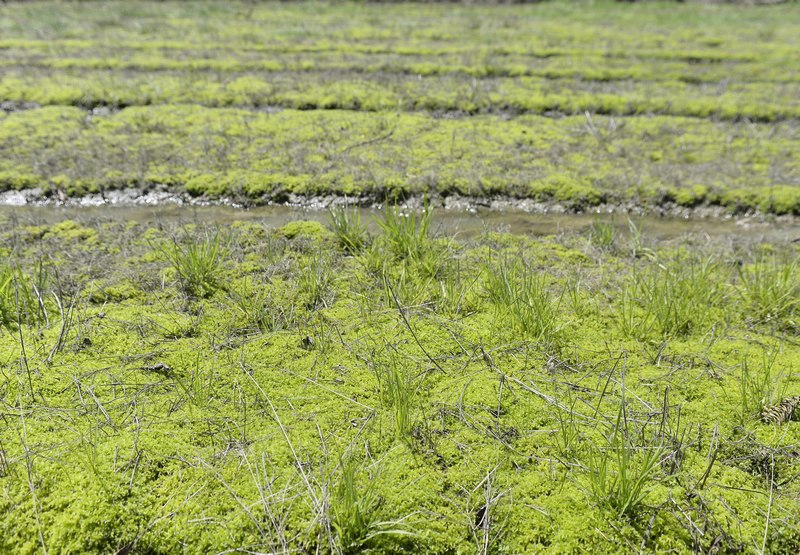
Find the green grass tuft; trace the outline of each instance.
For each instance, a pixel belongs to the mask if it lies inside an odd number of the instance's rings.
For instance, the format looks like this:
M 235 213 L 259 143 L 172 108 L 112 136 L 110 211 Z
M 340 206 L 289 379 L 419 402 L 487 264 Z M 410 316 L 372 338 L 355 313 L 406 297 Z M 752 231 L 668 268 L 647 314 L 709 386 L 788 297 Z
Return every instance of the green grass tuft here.
M 369 242 L 369 236 L 366 227 L 361 221 L 361 215 L 357 208 L 349 209 L 346 207 L 334 207 L 329 209 L 330 224 L 337 238 L 340 247 L 350 254 L 356 254 L 362 251 Z
M 201 237 L 186 236 L 182 242 L 175 239 L 159 248 L 164 257 L 170 262 L 177 273 L 184 293 L 189 297 L 206 298 L 215 292 L 219 287 L 218 281 L 221 261 L 226 253 L 226 248 L 221 244 L 222 234 L 218 231 L 207 232 Z

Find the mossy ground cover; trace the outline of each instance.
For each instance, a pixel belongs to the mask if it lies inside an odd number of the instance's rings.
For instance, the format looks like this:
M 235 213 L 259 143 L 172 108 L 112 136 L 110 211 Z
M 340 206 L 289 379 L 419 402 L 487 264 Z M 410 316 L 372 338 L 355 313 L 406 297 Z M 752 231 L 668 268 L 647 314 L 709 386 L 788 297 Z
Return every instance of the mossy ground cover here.
M 37 2 L 0 5 L 0 100 L 7 111 L 34 108 L 0 117 L 0 189 L 37 189 L 60 198 L 119 188 L 165 188 L 173 192 L 259 204 L 327 193 L 369 200 L 417 195 L 512 196 L 559 203 L 577 211 L 603 203 L 649 207 L 715 205 L 731 210 L 786 214 L 800 213 L 798 150 L 800 16 L 795 4 L 759 9 L 736 6 L 652 4 L 629 6 L 608 2 L 499 6 L 313 4 L 309 5 L 220 2 L 107 2 L 102 5 Z
M 798 246 L 789 242 L 761 243 L 758 237 L 710 238 L 702 233 L 659 242 L 632 226 L 626 234 L 600 220 L 587 232 L 532 237 L 491 231 L 458 236 L 437 233 L 437 215 L 388 210 L 369 229 L 355 212 L 336 212 L 328 224 L 298 221 L 276 229 L 249 220 L 220 228 L 210 224 L 77 219 L 45 223 L 9 216 L 2 224 L 0 288 L 0 551 L 17 553 L 400 552 L 452 553 L 593 552 L 797 552 L 799 429 L 789 412 L 763 423 L 762 409 L 800 395 Z
M 197 197 L 226 198 L 252 204 L 329 194 L 377 200 L 400 199 L 416 195 L 491 197 L 499 195 L 558 202 L 575 210 L 584 210 L 605 203 L 644 206 L 719 204 L 733 213 L 756 209 L 773 214 L 797 214 L 800 210 L 799 166 L 800 144 L 795 123 L 765 124 L 720 122 L 662 116 L 631 118 L 579 115 L 557 119 L 526 114 L 507 122 L 502 116 L 484 115 L 452 120 L 417 114 L 286 110 L 273 115 L 241 109 L 170 105 L 128 108 L 114 115 L 87 118 L 85 111 L 71 107 L 50 107 L 13 113 L 0 118 L 0 146 L 6 156 L 0 161 L 0 185 L 9 189 L 41 187 L 53 195 L 77 196 L 131 187 L 144 190 L 164 188 Z

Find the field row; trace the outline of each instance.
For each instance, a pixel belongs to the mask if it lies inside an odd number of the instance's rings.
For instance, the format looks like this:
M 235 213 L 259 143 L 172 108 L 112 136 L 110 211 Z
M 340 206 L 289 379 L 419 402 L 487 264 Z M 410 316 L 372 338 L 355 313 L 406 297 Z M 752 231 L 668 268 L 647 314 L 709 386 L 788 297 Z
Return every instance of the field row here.
M 800 213 L 800 138 L 796 124 L 763 125 L 662 117 L 617 118 L 585 115 L 561 118 L 481 116 L 457 119 L 437 118 L 420 114 L 389 113 L 281 111 L 274 113 L 181 105 L 128 108 L 108 115 L 90 115 L 77 108 L 52 107 L 0 115 L 0 189 L 42 188 L 47 195 L 78 195 L 131 187 L 145 189 L 162 186 L 176 193 L 233 198 L 254 204 L 286 200 L 291 195 L 306 196 L 333 194 L 376 200 L 426 194 L 488 197 L 499 195 L 558 202 L 579 211 L 604 203 L 620 204 L 631 203 L 653 207 L 677 204 L 681 206 L 718 205 L 737 213 L 754 209 L 777 214 Z
M 0 40 L 0 68 L 83 69 L 162 71 L 173 70 L 218 72 L 337 71 L 348 73 L 396 73 L 422 76 L 460 74 L 470 77 L 507 77 L 576 78 L 592 81 L 675 81 L 689 83 L 760 83 L 762 87 L 770 87 L 774 83 L 797 83 L 800 79 L 800 69 L 791 63 L 798 53 L 790 48 L 782 54 L 763 58 L 753 53 L 726 54 L 715 51 L 680 52 L 660 50 L 637 52 L 601 50 L 588 46 L 585 50 L 552 48 L 527 52 L 515 52 L 509 47 L 478 48 L 461 44 L 456 47 L 418 48 L 407 45 L 366 45 L 346 43 L 240 45 L 227 43 L 215 45 L 204 44 L 147 42 L 126 44 L 98 44 L 91 41 L 54 41 Z
M 796 31 L 798 16 L 794 6 L 781 6 L 759 11 L 733 6 L 621 6 L 608 2 L 596 2 L 591 5 L 517 6 L 378 6 L 347 4 L 316 5 L 311 11 L 306 6 L 222 4 L 184 5 L 177 3 L 140 2 L 135 5 L 109 4 L 109 9 L 99 10 L 89 4 L 54 10 L 52 3 L 5 6 L 0 48 L 16 48 L 38 53 L 72 52 L 78 50 L 100 54 L 120 48 L 157 52 L 203 49 L 223 50 L 230 54 L 298 52 L 322 53 L 326 52 L 415 55 L 472 54 L 553 56 L 589 53 L 632 59 L 680 60 L 696 62 L 789 60 L 796 57 L 800 46 Z
M 791 419 L 798 402 L 800 299 L 797 245 L 690 236 L 658 244 L 631 223 L 627 232 L 597 220 L 588 233 L 533 239 L 488 231 L 470 239 L 436 236 L 430 212 L 408 215 L 389 209 L 376 218 L 378 234 L 367 233 L 356 212 L 335 211 L 328 225 L 296 221 L 276 230 L 240 221 L 224 231 L 196 224 L 64 221 L 40 225 L 20 214 L 3 223 L 0 275 L 0 418 L 0 549 L 23 554 L 41 551 L 83 553 L 130 551 L 205 553 L 231 549 L 276 552 L 531 552 L 704 551 L 789 553 L 800 537 L 796 447 L 800 430 Z
M 142 68 L 138 71 L 98 69 L 47 70 L 27 68 L 7 69 L 0 77 L 0 99 L 14 103 L 33 102 L 42 105 L 71 105 L 89 108 L 100 106 L 119 107 L 138 105 L 189 103 L 210 106 L 275 106 L 302 110 L 337 109 L 368 111 L 414 111 L 476 113 L 543 113 L 580 114 L 584 112 L 618 115 L 655 114 L 766 122 L 800 118 L 800 84 L 729 83 L 691 84 L 669 80 L 657 82 L 617 81 L 587 81 L 567 78 L 497 77 L 479 79 L 456 75 L 432 75 L 423 79 L 419 75 L 329 71 L 279 71 L 280 62 L 272 73 L 254 72 L 244 73 L 213 70 L 211 66 L 225 62 L 185 61 L 174 65 L 202 68 L 202 71 L 156 71 L 152 68 Z M 129 60 L 123 63 L 137 68 L 139 62 Z M 272 66 L 273 61 L 254 64 Z M 108 67 L 108 62 L 100 61 L 100 67 Z

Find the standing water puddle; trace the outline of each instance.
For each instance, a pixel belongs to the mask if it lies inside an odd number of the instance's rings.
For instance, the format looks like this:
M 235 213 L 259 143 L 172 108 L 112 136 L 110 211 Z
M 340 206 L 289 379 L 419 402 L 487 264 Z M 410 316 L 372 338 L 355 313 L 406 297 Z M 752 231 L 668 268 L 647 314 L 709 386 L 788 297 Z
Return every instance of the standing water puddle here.
M 622 214 L 546 214 L 510 210 L 500 211 L 493 210 L 460 211 L 440 209 L 434 212 L 434 231 L 438 234 L 471 236 L 489 230 L 536 236 L 587 231 L 598 222 L 609 224 L 623 232 L 629 230 L 631 223 L 644 235 L 652 239 L 669 239 L 692 233 L 718 237 L 746 238 L 751 241 L 780 242 L 800 240 L 800 220 L 772 221 L 745 218 L 737 219 L 683 219 L 653 216 L 629 216 Z M 134 221 L 153 224 L 174 224 L 199 223 L 224 226 L 235 221 L 250 221 L 276 228 L 294 220 L 309 220 L 327 223 L 330 217 L 327 210 L 276 206 L 242 209 L 225 206 L 179 206 L 173 205 L 143 206 L 139 205 L 117 206 L 100 207 L 0 206 L 0 222 L 14 222 L 22 224 L 50 224 L 69 219 L 80 221 Z M 376 220 L 382 217 L 383 212 L 378 209 L 359 209 L 363 223 L 373 231 L 377 230 Z

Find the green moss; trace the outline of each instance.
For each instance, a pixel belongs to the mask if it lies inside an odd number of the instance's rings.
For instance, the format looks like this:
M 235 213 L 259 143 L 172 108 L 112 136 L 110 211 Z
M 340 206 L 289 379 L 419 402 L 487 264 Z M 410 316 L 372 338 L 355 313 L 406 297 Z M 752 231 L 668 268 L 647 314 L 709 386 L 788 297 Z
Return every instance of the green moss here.
M 24 168 L 22 172 L 8 171 L 0 171 L 0 191 L 9 190 L 20 190 L 38 187 L 42 185 L 42 181 L 40 177 L 35 174 L 26 172 Z
M 681 251 L 652 239 L 649 257 L 595 251 L 582 233 L 532 238 L 493 232 L 474 237 L 428 239 L 434 257 L 404 258 L 379 249 L 392 241 L 381 231 L 369 252 L 354 256 L 336 250 L 331 232 L 317 222 L 293 221 L 270 234 L 257 222 L 235 222 L 221 289 L 208 297 L 187 300 L 152 245 L 172 236 L 189 242 L 209 231 L 201 224 L 177 228 L 160 221 L 160 229 L 64 221 L 36 230 L 5 222 L 5 236 L 36 235 L 17 244 L 15 253 L 24 267 L 44 249 L 56 252 L 60 282 L 78 291 L 69 327 L 63 328 L 58 309 L 50 311 L 50 322 L 22 324 L 32 379 L 5 380 L 3 390 L 26 408 L 24 421 L 11 417 L 1 430 L 0 548 L 32 553 L 41 549 L 40 530 L 47 549 L 87 553 L 127 548 L 196 553 L 242 548 L 268 550 L 285 543 L 298 551 L 325 550 L 342 539 L 319 523 L 319 514 L 340 519 L 348 504 L 339 487 L 345 457 L 358 461 L 355 493 L 371 490 L 376 502 L 362 507 L 372 524 L 347 536 L 372 552 L 471 552 L 487 542 L 480 516 L 489 510 L 488 540 L 501 551 L 614 552 L 628 547 L 685 552 L 712 542 L 686 523 L 685 515 L 705 514 L 711 531 L 732 551 L 761 540 L 770 487 L 762 462 L 772 452 L 780 476 L 795 472 L 795 460 L 780 454 L 800 438 L 789 422 L 779 430 L 741 416 L 739 364 L 744 351 L 757 363 L 763 345 L 777 344 L 781 369 L 800 365 L 798 347 L 775 336 L 774 316 L 755 321 L 739 280 L 721 264 L 708 267 L 723 299 L 677 288 L 707 310 L 665 344 L 660 329 L 650 328 L 641 290 L 633 298 L 645 332 L 624 334 L 626 285 L 637 276 L 689 268 L 710 253 L 723 258 L 730 247 L 723 239 Z M 627 445 L 638 457 L 663 439 L 670 454 L 657 466 L 638 509 L 621 518 L 593 495 L 587 457 L 603 447 L 624 401 L 628 428 Z M 558 349 L 527 334 L 510 312 L 499 312 L 489 276 L 506 260 L 517 260 L 542 279 L 566 339 Z M 775 523 L 797 518 L 791 484 L 772 492 Z M 389 522 L 396 533 L 367 539 L 376 522 Z M 18 343 L 0 341 L 0 358 L 18 358 Z M 59 452 L 59 457 L 24 456 L 26 445 Z M 792 248 L 773 243 L 758 256 L 781 257 Z M 709 444 L 720 448 L 702 488 L 697 484 L 709 467 Z M 405 405 L 409 424 L 398 432 L 397 415 Z M 727 332 L 709 345 L 707 333 L 724 325 Z M 785 394 L 796 394 L 797 382 L 788 371 Z M 796 306 L 780 316 L 786 322 L 797 317 Z M 31 471 L 37 503 L 33 504 L 27 472 Z M 93 237 L 97 240 L 90 255 L 83 243 Z M 777 534 L 767 540 L 777 550 L 782 544 Z
M 755 209 L 759 202 L 759 196 L 757 191 L 753 189 L 733 189 L 721 193 L 720 198 L 720 203 L 734 213 L 742 212 Z
M 293 196 L 348 195 L 397 200 L 412 194 L 464 194 L 481 197 L 508 195 L 559 203 L 578 211 L 607 202 L 633 202 L 646 205 L 676 202 L 683 206 L 718 203 L 739 211 L 758 210 L 789 214 L 794 207 L 791 186 L 774 184 L 769 175 L 793 175 L 795 142 L 791 126 L 760 126 L 761 131 L 775 134 L 768 144 L 747 132 L 745 124 L 726 124 L 667 117 L 633 117 L 620 127 L 613 118 L 594 117 L 588 130 L 585 116 L 559 119 L 523 116 L 509 120 L 492 115 L 452 120 L 409 114 L 284 111 L 277 115 L 235 109 L 211 109 L 195 106 L 132 107 L 74 129 L 53 123 L 65 114 L 36 109 L 15 116 L 9 129 L 0 119 L 0 136 L 14 137 L 15 150 L 6 150 L 14 175 L 31 174 L 57 194 L 77 195 L 131 186 L 146 188 L 154 184 L 198 196 L 235 198 L 247 203 L 288 202 Z M 49 165 L 31 164 L 29 153 L 50 152 L 55 161 Z M 770 173 L 754 167 L 753 160 L 770 159 Z M 647 162 L 650 151 L 663 152 L 663 161 Z M 105 160 L 101 166 L 78 162 L 81 158 Z M 707 183 L 708 193 L 700 186 L 683 186 L 684 182 Z M 21 125 L 34 131 L 19 135 L 14 128 Z M 634 169 L 626 169 L 632 159 L 640 160 Z
M 99 241 L 98 231 L 92 228 L 86 227 L 72 220 L 65 220 L 57 224 L 51 225 L 42 236 L 43 239 L 52 238 L 56 238 L 67 241 L 74 241 L 81 242 L 87 245 L 96 245 Z
M 186 191 L 193 196 L 207 195 L 217 197 L 224 195 L 228 190 L 228 186 L 225 180 L 221 177 L 217 175 L 201 175 L 190 178 L 185 185 Z
M 787 214 L 800 215 L 800 187 L 794 186 L 776 186 L 760 191 L 758 206 L 762 211 L 777 214 Z
M 333 233 L 322 224 L 318 222 L 310 221 L 293 221 L 276 230 L 277 234 L 288 239 L 306 239 L 314 241 L 327 241 L 333 239 Z
M 133 283 L 129 281 L 117 281 L 115 280 L 105 284 L 94 282 L 94 289 L 89 296 L 90 300 L 95 303 L 118 302 L 128 299 L 144 300 L 145 294 Z
M 709 194 L 709 187 L 702 185 L 695 185 L 689 188 L 681 189 L 677 190 L 674 195 L 676 203 L 681 206 L 692 207 L 702 204 L 708 200 Z
M 798 394 L 799 347 L 790 337 L 800 317 L 791 264 L 798 249 L 778 242 L 758 249 L 737 238 L 685 238 L 688 246 L 620 233 L 601 251 L 583 232 L 533 238 L 495 232 L 439 238 L 402 231 L 406 217 L 379 231 L 364 251 L 342 253 L 332 232 L 317 222 L 293 222 L 269 232 L 254 212 L 235 224 L 211 291 L 188 296 L 181 272 L 168 264 L 160 244 L 184 249 L 214 232 L 203 223 L 135 225 L 64 220 L 53 212 L 41 223 L 0 222 L 6 264 L 0 264 L 0 311 L 12 335 L 1 329 L 0 552 L 336 552 L 359 548 L 376 553 L 675 552 L 760 550 L 766 531 L 766 552 L 791 552 L 797 542 L 797 426 L 762 424 L 748 407 L 743 360 L 769 385 L 766 399 Z M 597 3 L 484 6 L 319 4 L 252 5 L 245 16 L 237 3 L 131 3 L 108 7 L 44 2 L 4 5 L 0 28 L 2 57 L 0 131 L 0 190 L 42 189 L 57 200 L 135 186 L 252 204 L 293 201 L 297 196 L 344 195 L 390 201 L 423 194 L 520 197 L 585 210 L 606 202 L 640 207 L 721 205 L 733 212 L 798 213 L 798 74 L 786 68 L 800 51 L 797 10 L 789 4 L 756 11 L 735 6 Z M 634 459 L 665 447 L 639 505 L 622 516 L 593 488 L 592 455 L 628 448 Z M 536 333 L 534 304 L 555 322 L 558 334 Z M 358 462 L 350 502 L 342 486 L 345 460 Z M 780 381 L 757 363 L 774 350 Z M 342 538 L 341 518 L 356 507 L 355 530 Z M 397 528 L 393 534 L 369 536 L 384 524 Z M 522 272 L 501 271 L 507 260 Z

